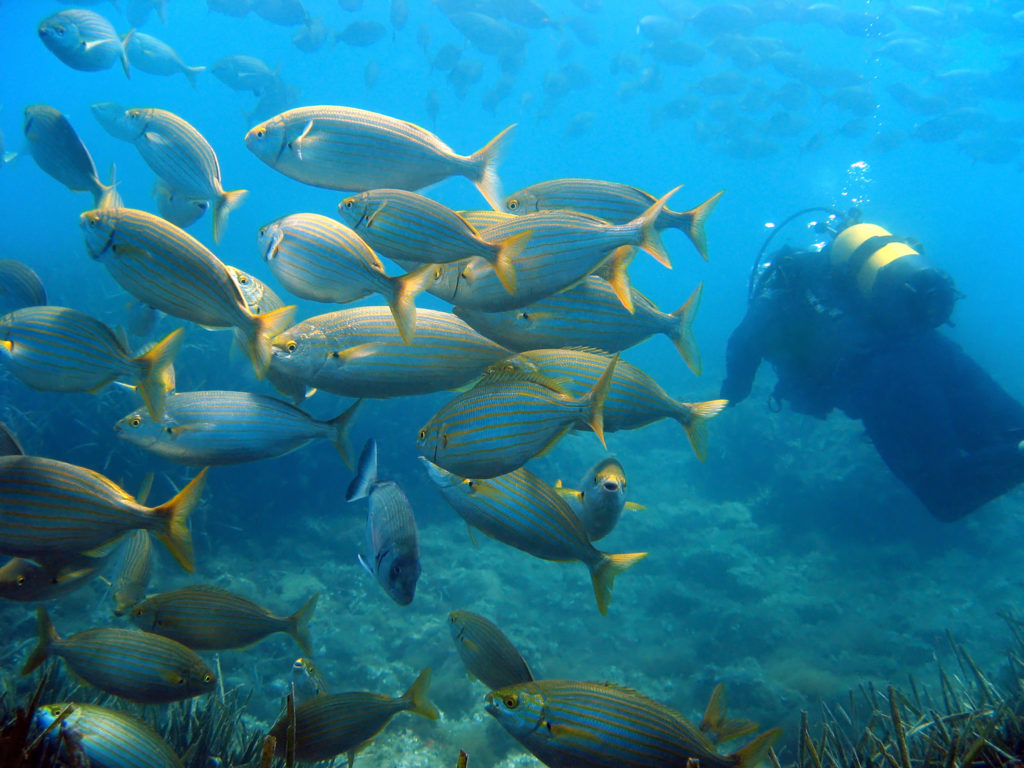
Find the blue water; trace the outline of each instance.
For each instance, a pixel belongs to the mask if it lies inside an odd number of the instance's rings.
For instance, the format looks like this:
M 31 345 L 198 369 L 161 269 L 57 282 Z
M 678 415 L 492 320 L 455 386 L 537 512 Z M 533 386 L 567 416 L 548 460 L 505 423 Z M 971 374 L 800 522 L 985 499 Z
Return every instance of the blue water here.
M 890 474 L 856 425 L 837 414 L 825 421 L 764 408 L 774 377 L 765 366 L 750 400 L 712 421 L 709 460 L 698 464 L 675 422 L 608 437 L 645 511 L 628 515 L 601 547 L 617 552 L 650 551 L 650 557 L 619 579 L 608 618 L 599 617 L 583 566 L 542 562 L 489 540 L 474 548 L 462 523 L 428 482 L 416 460 L 415 432 L 450 395 L 368 402 L 353 432 L 355 446 L 374 435 L 381 445 L 381 476 L 399 481 L 413 502 L 422 536 L 423 574 L 414 604 L 399 609 L 358 566 L 365 508 L 343 502 L 350 476 L 325 442 L 274 460 L 213 470 L 196 520 L 198 571 L 189 579 L 162 553 L 152 590 L 213 581 L 289 613 L 314 589 L 323 591 L 313 626 L 317 660 L 335 689 L 401 693 L 424 665 L 436 670 L 431 693 L 447 717 L 441 724 L 401 717 L 370 747 L 369 754 L 400 756 L 410 765 L 445 764 L 463 747 L 483 766 L 526 754 L 483 711 L 481 686 L 467 682 L 447 634 L 445 614 L 456 607 L 482 613 L 500 624 L 540 676 L 619 681 L 696 717 L 716 682 L 725 680 L 734 714 L 787 728 L 790 745 L 799 711 L 867 680 L 905 682 L 907 673 L 927 678 L 947 628 L 984 663 L 998 666 L 1005 639 L 997 612 L 1020 603 L 1021 495 L 1017 490 L 956 525 L 938 524 Z M 766 21 L 749 30 L 814 63 L 858 75 L 875 102 L 856 137 L 840 131 L 856 115 L 839 107 L 831 83 L 809 87 L 805 104 L 791 111 L 807 125 L 793 136 L 772 136 L 765 125 L 779 105 L 745 113 L 738 99 L 793 82 L 765 62 L 746 71 L 712 51 L 693 67 L 657 64 L 636 31 L 640 16 L 667 13 L 655 2 L 612 2 L 590 15 L 566 0 L 543 3 L 561 27 L 532 30 L 513 93 L 488 112 L 480 98 L 501 76 L 496 59 L 467 46 L 462 56 L 483 63 L 483 77 L 461 101 L 416 41 L 421 26 L 429 32 L 429 53 L 462 37 L 436 6 L 411 0 L 409 23 L 393 33 L 383 1 L 350 15 L 328 0 L 307 0 L 308 13 L 337 30 L 356 18 L 377 18 L 389 31 L 367 49 L 338 44 L 307 55 L 290 44 L 294 31 L 250 14 L 241 20 L 210 12 L 197 0 L 171 0 L 165 27 L 153 14 L 142 28 L 173 46 L 188 65 L 206 65 L 233 53 L 259 56 L 301 91 L 295 105 L 338 104 L 378 111 L 428 127 L 459 153 L 475 152 L 509 123 L 519 124 L 500 172 L 507 193 L 548 178 L 580 176 L 628 182 L 658 195 L 683 183 L 671 205 L 683 210 L 727 190 L 708 222 L 709 263 L 676 231 L 664 236 L 675 266 L 671 273 L 641 254 L 630 269 L 633 283 L 669 312 L 703 280 L 705 297 L 694 329 L 704 358 L 704 376 L 695 379 L 666 339 L 654 338 L 624 354 L 684 401 L 712 399 L 724 374 L 725 341 L 745 310 L 748 271 L 772 223 L 808 205 L 861 206 L 865 219 L 924 242 L 931 262 L 951 272 L 964 295 L 947 332 L 1016 397 L 1024 399 L 1024 310 L 1020 264 L 1022 83 L 997 75 L 1020 48 L 1019 2 L 934 6 L 960 16 L 955 31 L 915 31 L 900 14 L 912 3 L 842 2 L 840 11 L 879 14 L 885 22 L 847 32 L 824 24 Z M 243 140 L 256 99 L 202 73 L 194 90 L 182 76 L 73 71 L 44 48 L 35 27 L 58 3 L 8 0 L 0 4 L 0 125 L 8 150 L 20 150 L 22 108 L 44 102 L 68 115 L 105 180 L 114 162 L 125 203 L 152 211 L 152 173 L 132 147 L 105 134 L 88 109 L 101 100 L 173 110 L 197 127 L 218 152 L 225 188 L 251 191 L 214 248 L 207 215 L 189 229 L 223 260 L 252 273 L 286 296 L 256 252 L 256 229 L 289 212 L 332 213 L 343 195 L 290 181 L 248 153 Z M 77 220 L 90 201 L 42 173 L 27 153 L 0 171 L 0 257 L 21 259 L 40 273 L 52 303 L 75 307 L 117 325 L 132 299 L 85 252 Z M 132 490 L 149 469 L 159 473 L 151 501 L 163 501 L 193 473 L 119 442 L 111 425 L 135 406 L 131 394 L 113 387 L 98 396 L 39 393 L 0 373 L 0 412 L 30 452 L 98 469 Z M 923 142 L 912 133 L 924 119 L 897 104 L 886 89 L 897 82 L 986 114 L 1003 142 L 995 162 L 973 160 L 960 141 Z M 245 389 L 270 393 L 224 334 L 191 326 L 176 365 L 178 389 Z M 247 650 L 220 654 L 227 684 L 251 688 L 253 718 L 274 718 L 297 647 L 279 635 Z M 544 478 L 574 482 L 603 452 L 594 435 L 577 433 L 530 467 Z M 100 582 L 49 606 L 61 633 L 114 623 Z M 31 607 L 12 603 L 0 607 L 10 631 L 1 655 L 8 671 L 35 636 Z M 883 44 L 903 35 L 936 46 L 943 56 L 912 71 L 879 53 Z M 571 62 L 589 72 L 590 83 L 554 101 L 544 95 L 545 75 Z M 454 208 L 484 207 L 484 200 L 465 178 L 431 187 L 428 194 Z M 943 72 L 976 69 L 995 77 L 992 91 L 981 95 L 950 90 Z M 704 95 L 701 79 L 727 71 L 741 78 L 740 95 Z M 684 94 L 697 97 L 693 116 L 652 123 L 652 114 Z M 349 401 L 319 394 L 306 405 L 319 418 L 337 415 Z M 592 27 L 599 42 L 586 46 L 568 28 L 577 16 Z M 658 70 L 658 89 L 630 89 L 645 67 Z M 715 36 L 684 25 L 681 39 L 707 46 Z M 890 130 L 904 137 L 894 149 L 878 150 L 874 137 Z M 758 157 L 729 153 L 739 139 L 758 142 Z M 111 4 L 99 5 L 121 33 L 130 25 Z M 298 300 L 302 318 L 332 309 Z M 636 62 L 637 72 L 613 71 L 612 60 Z M 426 106 L 431 90 L 440 98 L 436 122 Z M 443 310 L 443 303 L 426 296 L 417 305 Z M 369 65 L 380 70 L 372 87 L 363 75 Z M 165 317 L 156 333 L 181 324 Z

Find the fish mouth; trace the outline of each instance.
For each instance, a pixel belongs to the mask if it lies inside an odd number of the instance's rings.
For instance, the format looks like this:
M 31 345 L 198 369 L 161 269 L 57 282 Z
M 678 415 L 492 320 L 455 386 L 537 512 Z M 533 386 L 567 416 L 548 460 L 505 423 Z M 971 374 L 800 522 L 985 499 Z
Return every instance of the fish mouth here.
M 619 489 L 619 483 L 612 481 L 605 481 L 603 484 L 604 489 L 609 492 L 617 492 Z

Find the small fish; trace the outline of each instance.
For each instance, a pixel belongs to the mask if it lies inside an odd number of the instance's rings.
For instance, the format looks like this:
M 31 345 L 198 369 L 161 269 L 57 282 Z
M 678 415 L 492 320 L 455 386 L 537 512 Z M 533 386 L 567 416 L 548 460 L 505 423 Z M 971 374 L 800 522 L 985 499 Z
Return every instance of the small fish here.
M 36 710 L 35 725 L 43 732 L 63 715 L 63 721 L 45 737 L 53 743 L 67 742 L 75 745 L 93 765 L 105 768 L 183 768 L 183 763 L 161 737 L 144 721 L 132 714 L 91 704 L 65 702 L 42 706 Z
M 309 18 L 306 10 L 300 0 L 250 0 L 249 7 L 253 12 L 265 20 L 281 26 L 291 26 L 305 23 Z
M 213 63 L 210 67 L 211 73 L 233 90 L 248 91 L 258 95 L 272 87 L 277 78 L 277 73 L 269 68 L 265 62 L 258 58 L 250 56 L 239 55 L 223 58 Z
M 99 102 L 91 105 L 90 110 L 97 121 L 106 132 L 115 138 L 126 141 L 132 141 L 136 135 L 134 126 L 129 123 L 127 116 L 127 109 L 117 102 Z
M 172 499 L 156 507 L 148 507 L 138 503 L 130 494 L 101 474 L 82 467 L 47 458 L 24 456 L 0 456 L 0 553 L 43 561 L 81 553 L 99 556 L 108 553 L 124 533 L 141 528 L 152 532 L 187 572 L 194 570 L 191 534 L 186 520 L 199 500 L 206 474 L 205 468 Z
M 300 704 L 311 699 L 329 694 L 329 687 L 326 680 L 320 670 L 310 658 L 300 657 L 293 662 L 291 679 L 294 686 L 296 702 Z
M 335 33 L 335 42 L 341 42 L 354 47 L 368 47 L 382 39 L 386 33 L 386 29 L 383 24 L 371 19 L 359 19 L 349 23 L 342 31 Z
M 329 759 L 346 752 L 350 768 L 357 754 L 400 712 L 409 711 L 435 721 L 441 715 L 427 697 L 432 672 L 427 667 L 409 689 L 400 697 L 392 698 L 380 694 L 357 692 L 319 696 L 296 707 L 294 713 L 294 729 L 295 759 L 302 761 L 317 761 Z M 282 758 L 285 754 L 289 721 L 285 714 L 276 722 L 269 734 L 276 738 L 276 755 Z
M 578 489 L 563 488 L 560 484 L 556 484 L 556 489 L 583 524 L 591 541 L 597 541 L 609 534 L 617 524 L 624 508 L 643 509 L 640 505 L 626 501 L 627 485 L 625 473 L 619 461 L 613 457 L 605 457 L 589 469 L 580 482 Z
M 125 378 L 135 383 L 150 413 L 156 417 L 161 415 L 168 386 L 168 372 L 181 345 L 184 329 L 174 331 L 144 354 L 135 356 L 113 330 L 97 319 L 73 309 L 54 306 L 38 306 L 19 309 L 0 317 L 0 361 L 23 382 L 37 390 L 68 392 L 97 392 L 116 379 Z
M 250 12 L 250 0 L 207 0 L 207 7 L 210 12 L 215 12 L 238 18 L 243 18 Z
M 679 713 L 629 688 L 609 683 L 545 680 L 522 683 L 491 692 L 487 696 L 486 710 L 513 736 L 546 765 L 556 768 L 615 768 L 625 765 L 647 768 L 696 764 L 710 768 L 753 768 L 766 758 L 769 749 L 781 733 L 781 728 L 766 731 L 742 749 L 727 755 L 720 754 L 700 730 Z
M 381 294 L 388 302 L 403 339 L 407 342 L 411 340 L 416 321 L 415 297 L 425 289 L 433 277 L 432 267 L 428 266 L 400 276 L 388 277 L 380 259 L 358 234 L 344 224 L 318 214 L 304 213 L 286 216 L 262 227 L 257 234 L 260 252 L 274 274 L 289 291 L 299 297 L 322 302 L 348 303 L 375 293 Z
M 331 441 L 347 465 L 352 466 L 348 432 L 357 412 L 359 400 L 331 421 L 319 421 L 284 401 L 269 396 L 245 392 L 217 391 L 193 392 L 175 392 L 168 395 L 163 416 L 155 420 L 143 410 L 136 410 L 120 419 L 114 428 L 120 438 L 162 457 L 182 464 L 199 466 L 236 464 L 279 456 L 296 449 L 315 439 L 327 439 Z
M 196 653 L 178 642 L 156 635 L 135 630 L 108 628 L 88 630 L 63 639 L 58 635 L 44 607 L 37 608 L 38 644 L 29 656 L 20 672 L 24 675 L 30 673 L 51 656 L 63 658 L 74 674 L 107 693 L 141 703 L 164 703 L 183 700 L 209 692 L 216 685 L 216 676 Z
M 41 169 L 73 191 L 86 191 L 91 193 L 97 206 L 108 187 L 99 180 L 94 163 L 87 149 L 65 116 L 53 107 L 46 105 L 31 105 L 24 110 L 24 132 L 31 155 Z
M 615 577 L 648 555 L 647 553 L 609 554 L 597 550 L 590 541 L 582 524 L 556 490 L 524 468 L 504 475 L 483 480 L 469 479 L 452 473 L 420 456 L 431 480 L 445 498 L 468 525 L 501 542 L 539 558 L 554 561 L 580 561 L 589 569 L 598 610 L 606 616 Z
M 332 33 L 330 29 L 322 19 L 318 17 L 307 20 L 306 24 L 292 37 L 291 41 L 294 46 L 303 52 L 312 53 L 321 49 L 328 41 Z
M 273 354 L 270 372 L 321 390 L 345 396 L 379 398 L 428 393 L 462 386 L 478 376 L 488 365 L 507 356 L 504 348 L 486 339 L 450 313 L 419 309 L 416 316 L 416 330 L 410 343 L 404 343 L 389 308 L 379 306 L 352 308 L 313 317 L 285 331 L 272 340 Z
M 231 272 L 212 252 L 183 230 L 158 217 L 143 211 L 125 208 L 87 211 L 80 216 L 80 225 L 85 235 L 87 249 L 91 257 L 102 262 L 117 282 L 136 298 L 161 311 L 212 328 L 236 327 L 245 334 L 247 352 L 258 377 L 262 376 L 270 362 L 269 338 L 289 326 L 295 307 L 285 307 L 266 314 L 256 315 L 250 311 Z
M 520 351 L 548 348 L 573 347 L 596 349 L 614 353 L 633 347 L 656 333 L 664 334 L 670 339 L 695 374 L 701 374 L 701 357 L 691 328 L 701 298 L 702 284 L 698 286 L 685 303 L 671 314 L 660 311 L 643 293 L 630 286 L 633 313 L 627 310 L 607 281 L 592 274 L 573 287 L 520 308 L 498 312 L 489 312 L 456 306 L 454 313 L 483 335 L 508 348 Z
M 366 558 L 359 556 L 359 561 L 367 572 L 373 576 L 395 602 L 403 606 L 411 603 L 414 597 L 416 585 L 421 572 L 417 526 L 411 505 L 400 487 L 392 481 L 377 481 L 377 442 L 371 438 L 366 444 L 360 456 L 357 471 L 347 490 L 346 501 L 350 502 L 365 498 L 369 499 L 366 529 Z
M 155 181 L 152 193 L 160 216 L 176 226 L 186 228 L 202 217 L 209 208 L 210 204 L 208 200 L 191 198 L 184 194 L 173 189 L 162 178 L 158 177 Z
M 490 621 L 482 616 L 468 611 L 453 611 L 448 614 L 450 632 L 460 657 L 470 676 L 476 678 L 491 690 L 533 680 L 533 676 L 525 660 L 500 629 Z
M 115 616 L 121 616 L 143 599 L 151 577 L 153 560 L 151 538 L 146 530 L 137 530 L 127 537 L 122 547 L 121 559 L 116 577 L 112 586 Z
M 21 602 L 37 602 L 53 599 L 70 593 L 86 585 L 99 575 L 109 561 L 109 555 L 93 557 L 82 554 L 40 562 L 19 558 L 12 558 L 0 567 L 0 598 Z
M 505 199 L 504 209 L 518 215 L 539 211 L 566 209 L 588 214 L 615 224 L 625 224 L 640 215 L 657 200 L 653 196 L 634 187 L 614 182 L 577 178 L 566 178 L 547 181 L 524 188 Z M 693 243 L 703 258 L 708 259 L 704 223 L 724 192 L 720 191 L 695 208 L 681 212 L 663 208 L 655 221 L 656 229 L 676 228 L 683 232 Z
M 113 66 L 114 62 L 120 60 L 126 76 L 130 78 L 130 64 L 121 39 L 110 22 L 98 13 L 82 9 L 67 9 L 53 14 L 43 19 L 38 26 L 38 35 L 45 46 L 64 63 L 74 69 L 82 71 L 95 71 L 107 69 Z
M 219 650 L 243 648 L 258 642 L 273 633 L 283 632 L 291 636 L 306 655 L 311 653 L 312 642 L 307 625 L 315 609 L 319 594 L 315 594 L 292 616 L 278 617 L 265 608 L 243 597 L 212 585 L 196 585 L 155 595 L 137 604 L 130 612 L 130 619 L 144 631 L 158 634 L 175 640 L 195 650 Z
M 199 131 L 179 116 L 166 110 L 151 108 L 133 108 L 126 111 L 127 124 L 135 131 L 132 141 L 147 165 L 173 189 L 192 199 L 211 200 L 213 207 L 213 235 L 215 243 L 220 241 L 230 211 L 240 205 L 248 193 L 243 189 L 225 191 L 222 185 L 220 166 L 216 153 Z
M 25 307 L 43 305 L 47 304 L 47 298 L 45 288 L 36 272 L 28 266 L 21 262 L 13 259 L 0 259 L 0 315 Z
M 130 61 L 137 69 L 150 74 L 169 76 L 179 73 L 183 73 L 191 86 L 196 88 L 196 75 L 205 70 L 205 66 L 187 66 L 173 48 L 158 38 L 138 31 L 134 31 L 125 36 L 124 45 L 126 53 Z
M 474 257 L 483 258 L 491 264 L 506 290 L 512 292 L 515 288 L 514 260 L 531 234 L 526 232 L 499 245 L 486 242 L 467 221 L 446 206 L 416 193 L 402 190 L 377 189 L 344 199 L 338 207 L 340 217 L 374 250 L 389 258 L 427 264 L 451 262 Z
M 707 421 L 717 415 L 727 405 L 727 401 L 719 399 L 696 403 L 681 402 L 672 398 L 643 370 L 626 362 L 620 362 L 615 369 L 603 407 L 603 427 L 606 432 L 639 428 L 664 418 L 672 418 L 682 426 L 697 458 L 703 462 L 707 454 Z M 580 349 L 550 349 L 522 352 L 491 367 L 492 375 L 513 374 L 527 377 L 536 376 L 542 381 L 558 382 L 555 388 L 569 397 L 579 398 L 592 389 L 606 368 L 610 358 L 606 354 Z M 581 420 L 576 428 L 587 429 L 586 424 Z
M 605 400 L 616 369 L 617 355 L 608 362 L 604 371 L 591 388 L 580 396 L 572 397 L 554 389 L 520 367 L 506 376 L 498 368 L 474 388 L 461 394 L 440 409 L 418 432 L 417 446 L 424 456 L 450 472 L 466 477 L 489 478 L 509 473 L 523 466 L 527 461 L 548 451 L 581 420 L 587 422 L 603 442 Z
M 394 188 L 415 191 L 452 176 L 465 176 L 475 183 L 492 207 L 497 208 L 501 200 L 497 168 L 504 146 L 513 126 L 509 126 L 482 149 L 470 156 L 459 156 L 435 135 L 417 125 L 385 115 L 354 108 L 335 106 L 312 106 L 289 110 L 252 128 L 245 137 L 247 147 L 269 166 L 289 177 L 314 186 L 357 192 L 373 189 Z

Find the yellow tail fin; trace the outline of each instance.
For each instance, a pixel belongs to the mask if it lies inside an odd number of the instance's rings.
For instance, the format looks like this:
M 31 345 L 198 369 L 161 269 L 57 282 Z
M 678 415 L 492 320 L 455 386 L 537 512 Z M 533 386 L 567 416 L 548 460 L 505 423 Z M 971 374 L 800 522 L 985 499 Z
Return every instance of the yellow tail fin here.
M 415 298 L 429 287 L 433 280 L 435 264 L 427 264 L 409 273 L 389 279 L 393 289 L 392 295 L 388 298 L 391 311 L 403 341 L 409 344 L 415 333 L 416 315 Z
M 692 324 L 701 300 L 703 283 L 700 283 L 683 305 L 671 315 L 676 321 L 668 331 L 668 335 L 688 366 L 695 375 L 702 375 L 702 363 L 698 347 L 692 332 Z
M 185 329 L 179 328 L 171 333 L 147 352 L 133 360 L 140 368 L 138 389 L 151 416 L 158 421 L 162 418 L 167 391 L 173 388 L 173 362 L 181 346 Z
M 679 422 L 684 428 L 694 453 L 701 462 L 705 461 L 707 453 L 707 427 L 706 422 L 722 411 L 727 405 L 729 401 L 722 399 L 717 399 L 698 403 L 683 403 L 676 417 Z
M 498 168 L 504 153 L 506 143 L 515 127 L 515 123 L 507 127 L 496 136 L 484 147 L 469 157 L 472 164 L 473 173 L 470 177 L 494 211 L 503 211 L 503 196 L 501 184 L 498 174 Z
M 642 238 L 639 247 L 649 253 L 658 261 L 668 268 L 672 268 L 671 261 L 662 242 L 656 225 L 659 217 L 668 201 L 681 186 L 676 186 L 653 204 L 639 217 L 629 224 L 632 225 L 639 225 Z
M 720 197 L 725 193 L 723 189 L 693 209 L 683 212 L 669 212 L 670 217 L 674 220 L 676 227 L 683 231 L 695 246 L 704 260 L 708 262 L 706 234 L 704 227 L 704 222 L 713 210 Z
M 214 200 L 212 221 L 214 242 L 219 243 L 227 223 L 228 213 L 242 203 L 249 192 L 244 189 L 230 191 L 224 191 Z
M 441 714 L 436 707 L 427 697 L 427 693 L 431 680 L 432 673 L 429 667 L 422 672 L 401 698 L 411 702 L 410 711 L 432 720 L 438 720 Z
M 273 337 L 284 331 L 292 325 L 295 309 L 294 304 L 274 310 L 266 314 L 257 315 L 251 314 L 252 323 L 249 327 L 242 329 L 246 337 L 247 347 L 247 353 L 253 365 L 256 374 L 259 379 L 263 378 L 270 362 L 272 348 L 270 342 Z
M 727 714 L 727 708 L 724 683 L 719 683 L 713 691 L 699 728 L 716 745 L 756 731 L 758 727 L 757 723 L 743 719 L 728 719 Z
M 153 531 L 155 535 L 184 569 L 191 574 L 194 570 L 194 554 L 191 534 L 188 524 L 188 517 L 199 502 L 208 468 L 204 468 L 192 481 L 175 496 L 167 502 L 151 509 L 153 515 L 164 520 L 161 528 Z
M 60 637 L 56 631 L 44 607 L 38 605 L 37 612 L 37 623 L 38 641 L 37 645 L 26 660 L 21 670 L 22 675 L 28 674 L 42 664 L 50 654 L 54 642 L 59 641 Z
M 533 234 L 532 230 L 514 235 L 500 244 L 494 244 L 494 250 L 490 255 L 488 259 L 506 291 L 511 294 L 515 292 L 517 285 L 517 280 L 514 265 L 514 260 L 521 252 Z
M 308 628 L 308 624 L 312 617 L 318 601 L 319 593 L 314 593 L 298 611 L 289 618 L 289 633 L 297 643 L 305 654 L 311 655 L 312 640 Z
M 593 587 L 600 615 L 606 615 L 611 598 L 611 593 L 616 576 L 646 557 L 648 553 L 612 554 L 602 553 L 603 557 L 591 571 Z
M 736 764 L 736 768 L 753 768 L 763 761 L 768 754 L 770 748 L 783 732 L 779 727 L 765 732 L 745 747 L 729 756 Z
M 328 422 L 328 425 L 334 429 L 333 443 L 348 468 L 353 469 L 351 442 L 349 438 L 350 428 L 355 419 L 363 399 L 358 399 L 341 414 Z

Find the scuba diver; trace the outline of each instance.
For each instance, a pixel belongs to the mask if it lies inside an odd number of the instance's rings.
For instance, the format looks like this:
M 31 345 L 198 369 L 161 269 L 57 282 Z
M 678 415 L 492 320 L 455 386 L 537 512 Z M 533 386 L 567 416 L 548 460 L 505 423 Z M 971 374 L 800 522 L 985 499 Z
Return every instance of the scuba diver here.
M 1024 409 L 955 343 L 936 329 L 948 320 L 959 295 L 950 276 L 926 262 L 920 243 L 895 237 L 879 226 L 860 222 L 857 209 L 844 216 L 830 209 L 812 208 L 795 213 L 768 235 L 751 276 L 746 316 L 728 339 L 727 374 L 719 394 L 733 405 L 748 397 L 761 359 L 771 362 L 779 378 L 768 405 L 777 411 L 786 400 L 794 411 L 825 418 L 835 407 L 862 423 L 884 462 L 938 520 L 954 522 L 1024 481 Z M 835 235 L 831 243 L 821 242 L 804 251 L 786 246 L 764 257 L 773 236 L 797 216 L 824 210 L 831 215 L 814 225 L 817 233 Z

